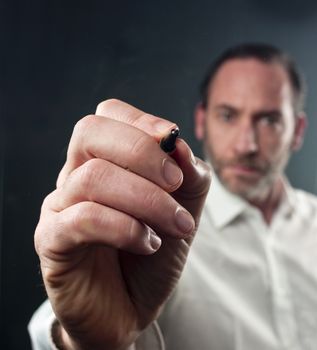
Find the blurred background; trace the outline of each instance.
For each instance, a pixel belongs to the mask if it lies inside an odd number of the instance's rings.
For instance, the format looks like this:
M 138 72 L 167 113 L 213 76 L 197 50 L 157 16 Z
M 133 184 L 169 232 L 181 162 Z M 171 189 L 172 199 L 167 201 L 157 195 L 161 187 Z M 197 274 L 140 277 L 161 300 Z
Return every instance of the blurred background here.
M 146 111 L 176 121 L 181 128 L 182 135 L 191 145 L 196 154 L 202 155 L 200 146 L 194 138 L 192 114 L 197 100 L 198 85 L 209 63 L 226 47 L 246 41 L 257 41 L 271 43 L 281 47 L 293 55 L 305 74 L 309 86 L 307 104 L 309 126 L 303 150 L 294 156 L 287 171 L 293 185 L 317 194 L 316 116 L 317 103 L 314 93 L 317 87 L 317 50 L 316 46 L 317 28 L 317 2 L 313 0 L 276 1 L 272 0 L 215 0 L 175 1 L 171 0 L 99 1 L 28 1 L 0 0 L 1 54 L 0 155 L 1 285 L 1 349 L 31 349 L 26 327 L 33 311 L 45 298 L 36 255 L 33 248 L 33 233 L 38 219 L 41 203 L 45 195 L 54 189 L 56 177 L 63 163 L 68 142 L 74 123 L 86 114 L 93 113 L 98 102 L 111 97 L 122 99 Z

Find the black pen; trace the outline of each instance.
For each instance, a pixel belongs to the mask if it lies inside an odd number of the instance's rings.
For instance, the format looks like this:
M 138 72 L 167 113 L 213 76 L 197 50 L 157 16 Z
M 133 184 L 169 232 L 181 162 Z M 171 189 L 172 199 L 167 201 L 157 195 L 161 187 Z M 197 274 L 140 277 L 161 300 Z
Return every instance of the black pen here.
M 160 141 L 160 146 L 163 151 L 167 153 L 170 153 L 174 151 L 176 147 L 176 141 L 179 134 L 180 133 L 179 128 L 175 127 L 177 128 L 172 129 L 169 134 L 163 137 Z

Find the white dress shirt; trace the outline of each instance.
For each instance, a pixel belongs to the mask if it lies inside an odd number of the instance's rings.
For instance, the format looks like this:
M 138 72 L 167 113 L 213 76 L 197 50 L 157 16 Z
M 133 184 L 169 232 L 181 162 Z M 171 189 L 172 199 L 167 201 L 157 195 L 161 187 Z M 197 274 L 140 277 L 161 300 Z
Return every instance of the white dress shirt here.
M 169 302 L 160 320 L 160 324 L 167 350 L 283 350 L 317 350 L 317 197 L 299 190 L 293 190 L 285 180 L 284 185 L 284 197 L 269 226 L 265 222 L 260 212 L 245 201 L 227 191 L 214 176 L 213 184 L 209 193 L 197 236 L 194 241 L 185 269 L 175 293 Z
M 168 302 L 159 320 L 159 324 L 167 350 L 317 350 L 317 198 L 305 192 L 292 189 L 285 180 L 283 199 L 269 226 L 264 221 L 259 211 L 240 198 L 225 190 L 218 180 L 214 177 L 201 220 L 199 231 L 193 243 L 185 269 L 175 292 Z M 47 310 L 51 307 L 48 304 L 34 316 L 29 328 L 35 349 L 48 349 L 43 344 L 49 344 L 49 329 L 51 322 Z M 135 348 L 149 350 L 163 349 L 159 330 L 153 326 L 146 334 L 145 341 Z

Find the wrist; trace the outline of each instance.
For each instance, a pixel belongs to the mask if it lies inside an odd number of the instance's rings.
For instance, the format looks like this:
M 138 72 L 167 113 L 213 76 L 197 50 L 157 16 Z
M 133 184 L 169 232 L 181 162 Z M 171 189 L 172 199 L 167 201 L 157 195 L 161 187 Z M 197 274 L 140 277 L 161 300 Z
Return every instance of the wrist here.
M 80 350 L 83 348 L 75 346 L 74 344 L 66 331 L 57 319 L 55 319 L 52 324 L 51 329 L 51 349 L 54 350 Z M 136 350 L 135 344 L 134 343 L 132 344 L 125 349 L 127 350 Z
M 68 334 L 67 333 L 61 325 L 57 319 L 55 319 L 52 325 L 51 334 L 52 341 L 54 346 L 53 350 L 75 350 L 75 349 L 72 345 L 71 341 Z

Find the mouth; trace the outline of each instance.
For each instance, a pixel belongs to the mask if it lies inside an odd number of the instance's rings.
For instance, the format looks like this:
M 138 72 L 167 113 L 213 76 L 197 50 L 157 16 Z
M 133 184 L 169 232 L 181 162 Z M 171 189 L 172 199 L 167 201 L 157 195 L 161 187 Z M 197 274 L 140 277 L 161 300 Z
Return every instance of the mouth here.
M 257 167 L 252 166 L 248 165 L 240 164 L 234 164 L 229 166 L 228 167 L 228 168 L 232 174 L 233 173 L 236 176 L 246 178 L 250 180 L 257 180 L 263 176 L 263 171 Z

